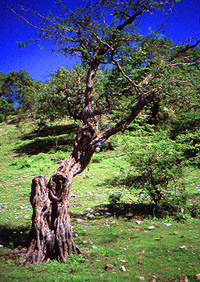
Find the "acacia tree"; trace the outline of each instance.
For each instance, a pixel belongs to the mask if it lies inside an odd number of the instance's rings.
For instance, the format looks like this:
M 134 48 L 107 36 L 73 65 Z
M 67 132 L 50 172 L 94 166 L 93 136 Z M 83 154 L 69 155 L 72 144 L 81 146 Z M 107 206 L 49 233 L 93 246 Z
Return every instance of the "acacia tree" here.
M 46 17 L 34 11 L 34 15 L 41 20 L 40 26 L 30 22 L 25 16 L 17 15 L 26 22 L 39 30 L 39 36 L 48 40 L 53 40 L 59 51 L 67 55 L 76 55 L 80 57 L 87 71 L 84 89 L 76 94 L 84 98 L 75 116 L 83 122 L 77 133 L 71 155 L 64 161 L 60 165 L 48 181 L 43 177 L 37 177 L 32 180 L 31 201 L 33 211 L 32 224 L 27 252 L 22 261 L 23 266 L 29 263 L 38 263 L 56 258 L 59 262 L 66 262 L 68 255 L 72 252 L 77 254 L 81 252 L 73 241 L 70 221 L 69 204 L 73 178 L 87 167 L 97 147 L 113 135 L 120 131 L 134 120 L 146 105 L 150 104 L 158 94 L 160 90 L 159 86 L 153 83 L 159 72 L 175 63 L 176 59 L 193 47 L 196 47 L 199 41 L 193 45 L 177 46 L 169 56 L 164 59 L 158 67 L 145 77 L 142 76 L 136 80 L 123 69 L 123 59 L 128 56 L 130 49 L 135 49 L 140 38 L 137 27 L 142 19 L 142 14 L 151 13 L 157 10 L 167 12 L 175 0 L 137 0 L 133 1 L 127 0 L 120 1 L 114 0 L 100 0 L 96 1 L 85 1 L 83 7 L 71 11 L 61 3 L 60 5 L 62 12 L 61 17 L 50 14 Z M 101 98 L 105 103 L 94 104 L 94 79 L 100 67 L 107 64 L 111 64 L 116 66 L 119 72 L 127 81 L 131 87 L 129 91 L 129 105 L 124 116 L 111 127 L 99 132 L 99 115 L 108 111 L 112 110 L 114 94 L 108 90 L 104 91 Z M 122 91 L 119 100 L 123 95 Z

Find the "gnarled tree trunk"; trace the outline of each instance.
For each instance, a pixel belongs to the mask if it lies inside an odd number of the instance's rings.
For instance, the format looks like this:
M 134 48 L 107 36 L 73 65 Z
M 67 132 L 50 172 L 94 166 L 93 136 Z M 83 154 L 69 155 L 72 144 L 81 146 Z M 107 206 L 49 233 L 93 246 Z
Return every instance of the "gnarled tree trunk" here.
M 67 258 L 71 252 L 80 253 L 80 252 L 73 241 L 72 236 L 72 230 L 70 221 L 69 202 L 73 177 L 80 168 L 76 163 L 73 157 L 70 156 L 67 160 L 63 162 L 50 179 L 48 183 L 44 177 L 37 177 L 32 180 L 31 203 L 33 208 L 32 227 L 30 232 L 29 245 L 27 252 L 22 261 L 22 265 L 25 265 L 29 263 L 37 264 L 43 261 L 47 261 L 50 259 L 56 259 L 60 262 L 66 262 Z
M 71 190 L 73 178 L 76 174 L 80 172 L 81 168 L 80 164 L 76 162 L 73 156 L 70 156 L 64 161 L 51 177 L 49 182 L 43 177 L 37 177 L 33 179 L 32 184 L 31 199 L 30 199 L 33 209 L 32 225 L 29 237 L 29 246 L 27 252 L 22 261 L 22 265 L 26 265 L 30 263 L 37 264 L 43 261 L 47 261 L 50 259 L 56 259 L 60 262 L 66 262 L 68 256 L 72 252 L 79 254 L 80 252 L 73 241 L 72 234 L 72 230 L 70 220 L 70 215 L 69 206 Z

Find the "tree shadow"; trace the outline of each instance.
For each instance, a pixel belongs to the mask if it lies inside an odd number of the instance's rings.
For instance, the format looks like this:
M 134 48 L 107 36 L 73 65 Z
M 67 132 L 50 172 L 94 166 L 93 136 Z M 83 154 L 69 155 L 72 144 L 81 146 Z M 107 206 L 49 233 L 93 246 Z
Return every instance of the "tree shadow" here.
M 19 249 L 26 247 L 26 246 L 28 239 L 30 228 L 31 227 L 26 227 L 10 228 L 6 226 L 0 226 L 0 244 L 7 248 L 14 249 L 18 248 Z
M 75 124 L 71 124 L 67 125 L 60 125 L 46 127 L 40 130 L 36 130 L 27 134 L 23 135 L 22 140 L 33 140 L 29 142 L 20 146 L 14 150 L 17 154 L 21 154 L 34 155 L 41 153 L 47 153 L 51 151 L 53 148 L 54 152 L 62 150 L 66 152 L 71 150 L 74 143 L 74 137 L 75 133 L 77 130 L 77 125 Z
M 46 126 L 41 129 L 35 130 L 27 134 L 25 134 L 22 136 L 22 140 L 32 140 L 36 138 L 43 137 L 53 136 L 57 136 L 65 134 L 69 134 L 74 136 L 75 132 L 77 131 L 78 127 L 77 125 L 73 123 L 74 124 L 62 125 L 58 125 Z
M 113 216 L 126 218 L 128 219 L 140 217 L 146 218 L 153 217 L 154 215 L 154 204 L 150 203 L 128 203 L 120 202 L 122 203 L 112 204 L 108 204 L 106 208 L 107 208 L 107 213 L 109 213 Z M 104 214 L 106 214 L 105 211 Z
M 74 139 L 65 137 L 61 136 L 63 137 L 56 137 L 38 138 L 33 141 L 29 142 L 28 144 L 22 145 L 15 149 L 13 151 L 20 155 L 23 154 L 32 155 L 36 155 L 40 153 L 47 153 L 53 150 L 54 152 L 61 151 L 61 150 L 65 152 L 71 151 L 71 149 L 74 143 Z
M 154 204 L 150 203 L 120 203 L 116 204 L 104 204 L 96 206 L 90 214 L 95 216 L 93 217 L 88 216 L 88 212 L 79 214 L 74 213 L 74 212 L 71 214 L 73 219 L 74 218 L 81 218 L 86 219 L 88 218 L 92 220 L 92 219 L 96 219 L 99 217 L 109 217 L 114 216 L 118 218 L 120 217 L 125 218 L 129 220 L 133 218 L 137 218 L 140 217 L 145 218 L 149 218 L 154 216 Z
M 138 188 L 144 184 L 144 179 L 142 175 L 127 174 L 129 175 L 125 176 L 121 175 L 119 176 L 115 176 L 111 178 L 105 179 L 106 184 L 115 187 L 119 187 L 117 186 L 122 185 L 126 187 L 127 188 L 131 188 L 134 184 L 134 188 L 138 187 Z

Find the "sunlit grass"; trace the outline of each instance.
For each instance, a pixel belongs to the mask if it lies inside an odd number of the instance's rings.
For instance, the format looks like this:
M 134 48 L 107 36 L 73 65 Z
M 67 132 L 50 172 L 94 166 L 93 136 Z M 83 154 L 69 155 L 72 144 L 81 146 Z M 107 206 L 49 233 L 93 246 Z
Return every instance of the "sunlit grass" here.
M 122 177 L 129 171 L 129 165 L 124 156 L 124 152 L 119 145 L 124 140 L 119 136 L 112 140 L 117 145 L 114 151 L 103 149 L 94 155 L 92 162 L 86 170 L 74 179 L 70 208 L 72 216 L 72 223 L 75 241 L 85 255 L 76 256 L 72 255 L 68 260 L 67 264 L 60 264 L 56 261 L 36 266 L 30 266 L 22 268 L 19 265 L 20 259 L 16 261 L 0 257 L 0 281 L 143 281 L 179 281 L 182 273 L 186 274 L 189 281 L 196 281 L 195 275 L 200 273 L 200 249 L 199 245 L 200 227 L 199 219 L 187 215 L 187 219 L 182 222 L 178 222 L 171 218 L 160 219 L 154 218 L 150 215 L 143 216 L 127 214 L 118 217 L 110 213 L 109 206 L 109 195 L 116 193 L 121 193 L 121 202 L 130 203 L 138 201 L 137 191 L 132 191 L 122 184 L 113 181 L 111 186 L 110 180 Z M 1 234 L 0 243 L 3 247 L 0 248 L 1 254 L 20 247 L 24 247 L 31 223 L 32 209 L 29 201 L 32 178 L 38 175 L 43 175 L 48 179 L 57 167 L 56 158 L 65 159 L 69 154 L 69 150 L 63 151 L 59 148 L 49 147 L 47 153 L 41 152 L 33 154 L 20 153 L 16 150 L 28 143 L 31 140 L 23 140 L 21 134 L 14 125 L 0 124 L 1 159 L 0 166 L 1 173 L 0 178 L 0 230 Z M 186 167 L 183 179 L 191 201 L 199 201 L 199 168 Z M 33 129 L 26 125 L 24 129 L 26 134 L 30 133 Z M 105 270 L 105 264 L 112 264 L 114 268 Z M 120 270 L 121 266 L 125 267 L 125 272 Z

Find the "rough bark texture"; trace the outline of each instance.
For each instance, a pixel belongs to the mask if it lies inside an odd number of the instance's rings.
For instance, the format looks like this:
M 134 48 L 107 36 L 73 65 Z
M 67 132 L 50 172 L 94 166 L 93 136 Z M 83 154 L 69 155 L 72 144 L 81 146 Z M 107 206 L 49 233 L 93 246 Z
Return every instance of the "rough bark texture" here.
M 29 246 L 27 252 L 22 261 L 22 265 L 26 265 L 30 263 L 35 264 L 52 259 L 56 259 L 60 262 L 65 263 L 69 254 L 73 252 L 79 255 L 80 251 L 76 246 L 72 238 L 72 230 L 70 220 L 69 204 L 73 177 L 80 171 L 80 165 L 76 163 L 74 158 L 71 156 L 64 161 L 51 177 L 49 182 L 43 177 L 37 177 L 33 179 L 32 184 L 31 198 L 30 199 L 33 209 L 32 225 L 29 237 Z

